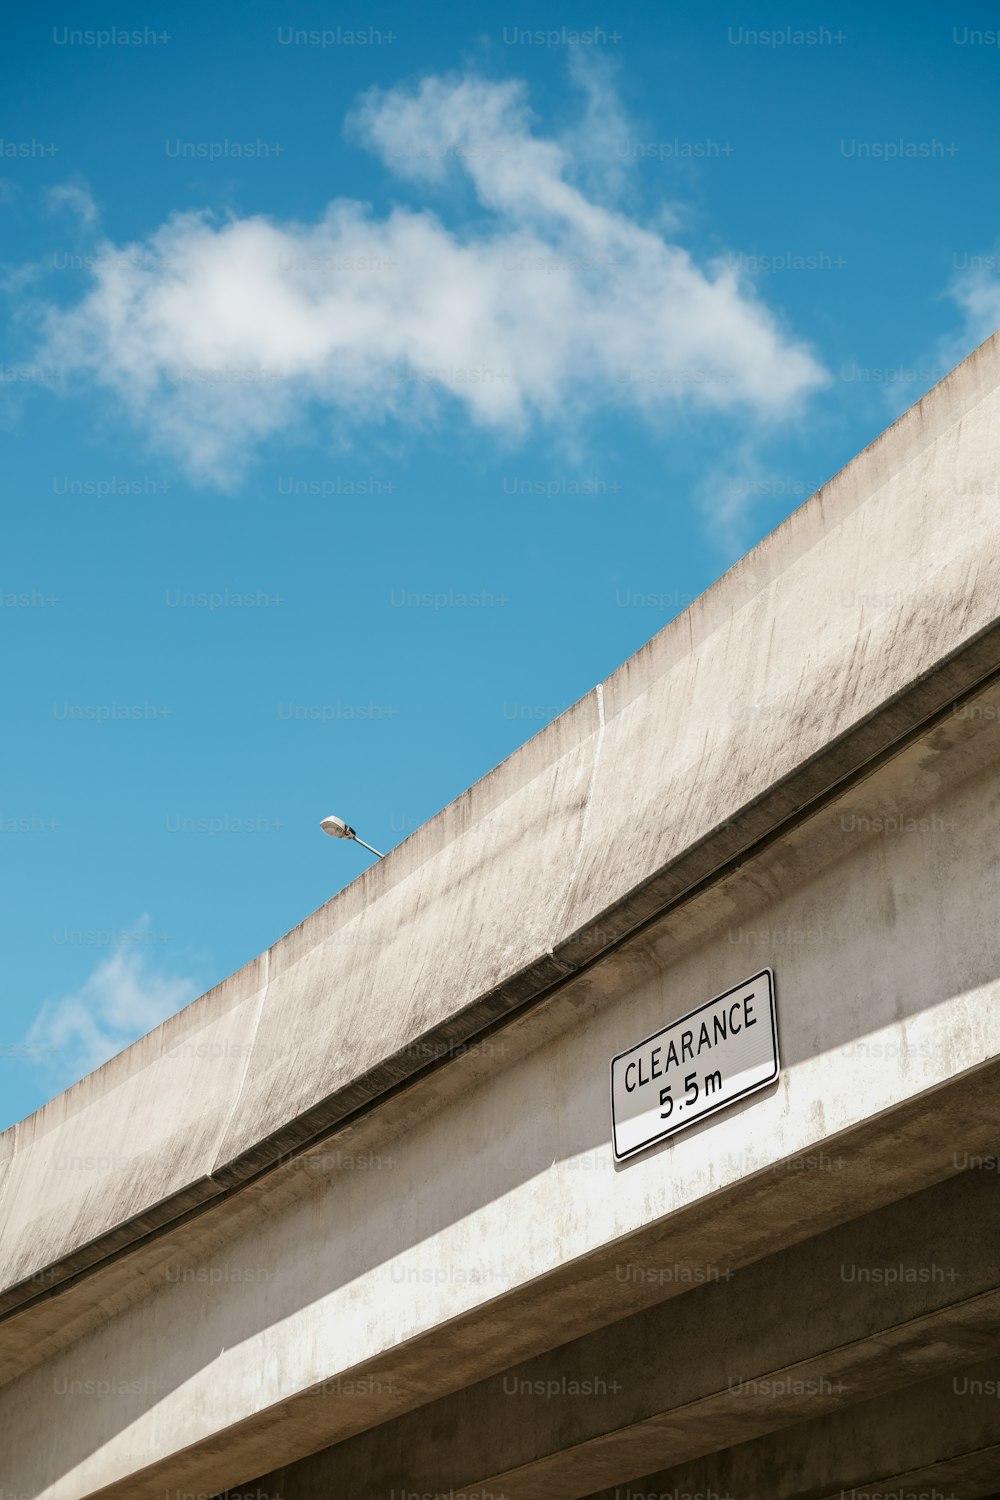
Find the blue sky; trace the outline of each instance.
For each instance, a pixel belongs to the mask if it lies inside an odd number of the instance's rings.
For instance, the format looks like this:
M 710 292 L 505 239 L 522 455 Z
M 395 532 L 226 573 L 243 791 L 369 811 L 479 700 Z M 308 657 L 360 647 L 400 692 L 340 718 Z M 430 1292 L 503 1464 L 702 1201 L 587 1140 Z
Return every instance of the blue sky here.
M 364 868 L 364 850 L 323 839 L 317 820 L 337 811 L 379 848 L 391 847 L 615 668 L 1000 323 L 997 94 L 1000 50 L 989 6 L 817 9 L 620 5 L 590 12 L 548 5 L 459 8 L 271 6 L 251 2 L 200 7 L 34 8 L 6 19 L 0 134 L 4 540 L 2 569 L 4 986 L 0 1024 L 0 1127 L 14 1121 L 272 942 Z

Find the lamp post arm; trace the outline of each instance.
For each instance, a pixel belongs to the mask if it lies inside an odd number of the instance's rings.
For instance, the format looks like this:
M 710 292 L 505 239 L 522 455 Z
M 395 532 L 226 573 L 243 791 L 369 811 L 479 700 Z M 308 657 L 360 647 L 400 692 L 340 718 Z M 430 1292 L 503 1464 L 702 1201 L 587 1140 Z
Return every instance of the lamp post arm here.
M 355 834 L 353 834 L 354 841 L 356 841 L 379 858 L 384 858 L 385 856 L 362 839 Z

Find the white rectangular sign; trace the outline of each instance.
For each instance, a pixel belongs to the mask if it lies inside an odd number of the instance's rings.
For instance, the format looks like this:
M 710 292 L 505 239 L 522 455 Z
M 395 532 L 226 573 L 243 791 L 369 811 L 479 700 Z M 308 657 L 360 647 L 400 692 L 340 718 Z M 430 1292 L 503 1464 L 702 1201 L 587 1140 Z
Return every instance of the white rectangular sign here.
M 623 1159 L 776 1080 L 779 1066 L 773 971 L 767 969 L 684 1016 L 612 1059 L 611 1078 L 613 1145 L 616 1159 Z

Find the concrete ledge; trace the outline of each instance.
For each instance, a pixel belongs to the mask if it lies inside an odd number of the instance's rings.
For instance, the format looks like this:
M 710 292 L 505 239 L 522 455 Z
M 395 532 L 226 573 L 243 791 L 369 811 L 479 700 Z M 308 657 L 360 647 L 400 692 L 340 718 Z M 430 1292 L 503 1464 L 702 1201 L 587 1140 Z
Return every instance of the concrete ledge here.
M 1000 412 L 1000 334 L 981 348 L 608 680 L 265 954 L 0 1138 L 0 1312 L 8 1313 L 247 1182 L 447 1058 L 450 1049 L 543 997 L 572 973 L 746 853 L 1000 667 L 1000 518 L 993 498 L 995 431 Z M 98 1163 L 92 1170 L 60 1171 L 66 1155 Z

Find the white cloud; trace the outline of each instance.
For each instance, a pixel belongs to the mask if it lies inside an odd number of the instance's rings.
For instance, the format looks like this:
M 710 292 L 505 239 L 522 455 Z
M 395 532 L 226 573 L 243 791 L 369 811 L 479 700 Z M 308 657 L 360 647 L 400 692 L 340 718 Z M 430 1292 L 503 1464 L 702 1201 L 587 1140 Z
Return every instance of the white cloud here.
M 1000 327 L 1000 254 L 977 256 L 977 262 L 954 277 L 949 288 L 949 295 L 958 304 L 963 316 L 964 326 L 960 341 L 962 352 L 959 357 L 976 347 Z
M 712 536 L 720 553 L 726 556 L 728 566 L 741 558 L 753 537 L 752 517 L 763 497 L 782 492 L 779 488 L 780 480 L 769 468 L 751 439 L 738 440 L 705 469 L 695 491 L 701 510 L 710 523 Z M 787 508 L 796 508 L 807 496 L 795 491 Z
M 45 1064 L 67 1084 L 80 1078 L 195 998 L 200 991 L 194 979 L 155 971 L 141 946 L 149 930 L 149 918 L 144 914 L 112 952 L 98 964 L 79 990 L 44 1004 L 24 1040 L 25 1055 Z
M 959 313 L 955 325 L 930 345 L 917 368 L 919 386 L 911 380 L 886 384 L 883 395 L 885 402 L 897 414 L 947 375 L 1000 327 L 1000 248 L 991 252 L 966 256 L 966 266 L 954 273 L 941 292 L 941 298 L 952 303 Z
M 686 250 L 574 182 L 589 177 L 562 141 L 535 136 L 525 91 L 521 83 L 433 77 L 412 88 L 368 92 L 349 126 L 396 173 L 430 192 L 466 178 L 481 206 L 473 228 L 450 229 L 432 212 L 400 207 L 380 218 L 358 202 L 335 200 L 318 224 L 277 223 L 260 216 L 220 222 L 207 213 L 177 214 L 139 245 L 99 245 L 93 289 L 70 310 L 49 309 L 47 359 L 110 389 L 155 442 L 172 448 L 195 474 L 225 484 L 237 478 L 258 441 L 293 425 L 314 401 L 348 423 L 393 418 L 432 420 L 452 398 L 476 424 L 517 435 L 539 420 L 571 433 L 595 408 L 637 409 L 657 419 L 670 409 L 727 410 L 767 420 L 783 417 L 827 378 L 812 354 L 790 338 L 731 266 L 698 267 Z M 587 85 L 589 118 L 611 107 L 607 78 Z
M 51 187 L 46 194 L 46 202 L 50 212 L 57 212 L 65 209 L 75 216 L 83 227 L 91 227 L 97 223 L 99 216 L 97 208 L 92 196 L 85 184 L 74 182 L 67 182 Z

